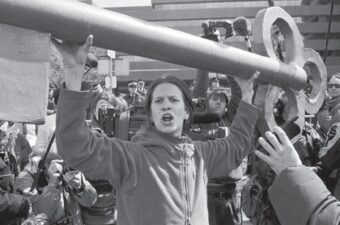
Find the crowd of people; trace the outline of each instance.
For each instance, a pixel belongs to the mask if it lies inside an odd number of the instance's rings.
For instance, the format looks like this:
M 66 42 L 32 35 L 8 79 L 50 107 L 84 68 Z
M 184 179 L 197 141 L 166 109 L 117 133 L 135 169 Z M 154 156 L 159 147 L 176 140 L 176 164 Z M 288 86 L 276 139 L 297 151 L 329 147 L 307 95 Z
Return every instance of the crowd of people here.
M 275 105 L 274 116 L 278 126 L 262 134 L 258 127 L 262 116 L 260 107 L 253 103 L 254 83 L 260 72 L 254 70 L 251 78 L 245 79 L 228 76 L 223 78 L 228 84 L 228 88 L 220 83 L 220 76 L 210 77 L 207 71 L 198 70 L 196 79 L 190 88 L 182 79 L 165 75 L 147 85 L 144 80 L 132 80 L 127 85 L 128 93 L 118 96 L 103 89 L 100 85 L 92 87 L 81 81 L 87 53 L 95 37 L 90 34 L 83 45 L 72 43 L 55 43 L 63 58 L 65 69 L 65 83 L 60 87 L 50 86 L 46 123 L 35 126 L 0 120 L 0 223 L 11 225 L 24 224 L 77 225 L 114 224 L 125 225 L 146 224 L 243 225 L 243 211 L 253 224 L 290 225 L 340 225 L 340 174 L 338 170 L 340 145 L 340 73 L 333 74 L 328 81 L 326 98 L 322 107 L 300 131 L 294 121 L 286 119 L 287 101 L 284 91 L 280 95 Z M 145 123 L 131 139 L 117 138 L 114 130 L 120 115 L 127 112 L 132 115 L 144 115 Z M 299 136 L 294 143 L 290 142 L 293 134 Z M 34 133 L 36 137 L 31 140 L 30 133 Z M 284 56 L 278 57 L 284 62 Z
M 274 224 L 334 224 L 339 221 L 339 181 L 337 171 L 337 154 L 340 142 L 339 110 L 340 84 L 340 74 L 335 74 L 329 79 L 327 96 L 324 105 L 315 116 L 316 126 L 307 123 L 297 142 L 293 145 L 284 131 L 278 127 L 259 138 L 258 143 L 254 148 L 257 120 L 260 115 L 260 109 L 252 104 L 253 92 L 253 83 L 259 73 L 255 71 L 251 79 L 227 77 L 232 95 L 227 94 L 226 88 L 220 85 L 217 77 L 209 78 L 208 72 L 199 70 L 193 88 L 189 89 L 183 81 L 175 77 L 167 76 L 155 80 L 146 89 L 144 80 L 128 82 L 129 93 L 124 96 L 116 96 L 98 87 L 92 89 L 81 82 L 83 59 L 94 38 L 90 34 L 85 44 L 77 48 L 64 44 L 59 47 L 67 66 L 64 86 L 50 93 L 46 123 L 35 127 L 37 136 L 35 144 L 31 146 L 25 137 L 28 127 L 24 125 L 1 121 L 0 191 L 2 195 L 0 217 L 5 224 L 105 224 L 192 224 L 233 225 L 242 224 L 242 208 L 253 223 L 270 220 Z M 112 108 L 115 115 L 143 106 L 147 124 L 130 140 L 122 140 L 116 137 L 108 137 L 100 121 L 102 112 Z M 278 125 L 285 127 L 286 123 L 284 116 L 286 98 L 282 92 L 275 107 Z M 247 172 L 241 164 L 255 150 L 256 159 L 249 157 L 248 167 L 255 167 L 256 173 L 243 188 L 243 179 Z M 259 197 L 259 193 L 267 196 L 269 203 Z M 264 207 L 260 208 L 254 202 L 262 200 Z M 271 216 L 266 215 L 265 207 L 272 209 Z M 267 166 L 260 178 L 261 168 Z M 72 53 L 63 49 L 77 49 Z M 262 184 L 269 181 L 268 187 Z

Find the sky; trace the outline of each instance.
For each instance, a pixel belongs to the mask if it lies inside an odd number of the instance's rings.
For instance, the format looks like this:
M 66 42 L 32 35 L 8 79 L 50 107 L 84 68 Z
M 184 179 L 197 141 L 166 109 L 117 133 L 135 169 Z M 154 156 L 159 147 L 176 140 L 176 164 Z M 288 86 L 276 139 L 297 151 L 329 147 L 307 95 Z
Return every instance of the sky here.
M 95 5 L 96 5 L 100 7 L 122 7 L 139 6 L 151 6 L 151 0 L 92 0 L 94 6 Z

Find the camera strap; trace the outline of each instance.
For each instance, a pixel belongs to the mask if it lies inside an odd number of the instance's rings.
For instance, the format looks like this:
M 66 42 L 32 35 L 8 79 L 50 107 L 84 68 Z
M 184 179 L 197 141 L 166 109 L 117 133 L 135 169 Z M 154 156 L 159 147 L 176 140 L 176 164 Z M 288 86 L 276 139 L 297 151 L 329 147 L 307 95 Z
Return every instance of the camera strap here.
M 47 148 L 45 153 L 43 157 L 40 161 L 38 165 L 38 166 L 37 174 L 34 180 L 30 189 L 31 192 L 36 188 L 39 178 L 43 170 L 44 165 L 47 159 L 48 153 L 49 155 L 50 150 L 55 138 L 55 131 L 54 131 L 52 136 L 50 140 Z

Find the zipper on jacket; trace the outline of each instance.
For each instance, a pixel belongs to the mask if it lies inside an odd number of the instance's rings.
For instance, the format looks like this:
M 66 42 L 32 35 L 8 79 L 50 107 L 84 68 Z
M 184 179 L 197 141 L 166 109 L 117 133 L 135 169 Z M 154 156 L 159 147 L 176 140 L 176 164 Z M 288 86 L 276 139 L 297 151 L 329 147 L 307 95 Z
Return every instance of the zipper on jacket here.
M 184 170 L 185 188 L 185 194 L 186 206 L 187 206 L 185 214 L 186 218 L 185 223 L 187 225 L 191 225 L 191 219 L 190 200 L 188 176 L 188 166 L 189 164 L 186 149 L 186 144 L 184 144 L 183 149 L 184 166 Z

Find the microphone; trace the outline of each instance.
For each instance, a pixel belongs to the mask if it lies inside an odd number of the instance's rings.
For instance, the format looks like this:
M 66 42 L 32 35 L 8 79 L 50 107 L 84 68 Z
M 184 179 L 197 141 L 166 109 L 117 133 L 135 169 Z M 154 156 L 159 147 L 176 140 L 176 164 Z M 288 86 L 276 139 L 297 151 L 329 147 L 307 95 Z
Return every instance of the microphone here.
M 209 112 L 208 113 L 204 112 L 194 112 L 193 115 L 193 124 L 200 124 L 215 123 L 219 122 L 221 119 L 217 114 Z
M 238 17 L 234 20 L 233 25 L 234 31 L 237 35 L 244 36 L 250 35 L 251 31 L 251 25 L 250 20 L 244 17 Z
M 98 63 L 97 57 L 92 53 L 88 52 L 90 53 L 87 53 L 86 62 L 86 66 L 92 68 L 93 68 L 97 67 Z
M 234 20 L 233 25 L 234 31 L 237 35 L 244 36 L 244 39 L 246 43 L 248 51 L 251 52 L 252 52 L 252 48 L 251 44 L 249 40 L 249 36 L 251 32 L 251 23 L 248 18 L 242 17 L 238 17 Z

